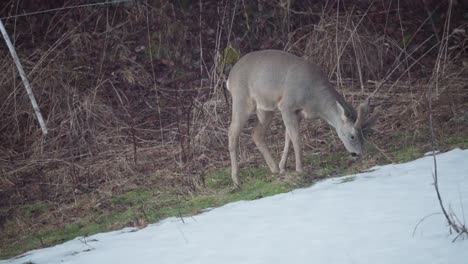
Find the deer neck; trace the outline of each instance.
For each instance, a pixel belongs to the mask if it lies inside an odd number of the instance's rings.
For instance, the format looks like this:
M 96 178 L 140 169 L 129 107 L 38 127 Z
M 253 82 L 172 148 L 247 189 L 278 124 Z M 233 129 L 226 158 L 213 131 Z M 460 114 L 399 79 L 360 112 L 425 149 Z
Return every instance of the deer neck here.
M 338 109 L 337 108 L 336 103 L 332 103 L 334 104 L 328 104 L 328 105 L 324 111 L 322 111 L 321 118 L 327 122 L 330 125 L 336 129 L 341 126 L 342 120 Z
M 324 101 L 321 108 L 321 118 L 323 119 L 330 125 L 336 129 L 340 127 L 343 122 L 340 111 L 337 106 L 338 102 L 352 119 L 355 119 L 356 114 L 354 110 L 337 91 L 332 88 L 330 88 L 328 95 Z

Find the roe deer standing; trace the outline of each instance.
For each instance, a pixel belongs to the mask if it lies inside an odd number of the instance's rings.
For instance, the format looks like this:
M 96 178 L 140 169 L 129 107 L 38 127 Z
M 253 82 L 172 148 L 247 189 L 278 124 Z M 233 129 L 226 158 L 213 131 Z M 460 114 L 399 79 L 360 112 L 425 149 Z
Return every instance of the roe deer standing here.
M 251 114 L 255 109 L 258 119 L 258 123 L 253 131 L 253 140 L 273 173 L 284 172 L 291 140 L 294 148 L 296 171 L 303 172 L 302 163 L 301 145 L 299 133 L 299 123 L 302 117 L 307 118 L 321 118 L 334 127 L 347 150 L 354 156 L 361 155 L 363 146 L 363 137 L 362 130 L 374 120 L 376 116 L 366 119 L 368 106 L 367 102 L 361 104 L 356 112 L 332 86 L 328 79 L 318 66 L 292 54 L 277 50 L 264 50 L 249 53 L 241 58 L 234 66 L 230 72 L 227 82 L 227 88 L 232 96 L 232 119 L 229 131 L 229 148 L 231 163 L 231 176 L 235 186 L 240 186 L 238 171 L 237 150 L 240 132 Z M 275 162 L 271 155 L 265 142 L 265 133 L 271 123 L 275 109 L 280 110 L 286 128 L 285 137 L 285 144 L 279 167 Z

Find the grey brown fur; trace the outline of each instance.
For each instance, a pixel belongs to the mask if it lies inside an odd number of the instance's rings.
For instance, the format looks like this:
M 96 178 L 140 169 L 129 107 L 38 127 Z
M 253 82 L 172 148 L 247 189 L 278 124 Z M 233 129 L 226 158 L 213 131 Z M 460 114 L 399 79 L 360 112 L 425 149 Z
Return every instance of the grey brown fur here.
M 232 68 L 227 81 L 227 87 L 232 96 L 232 119 L 229 131 L 229 147 L 231 162 L 231 176 L 235 185 L 239 186 L 237 153 L 237 149 L 240 132 L 251 114 L 255 111 L 258 118 L 258 123 L 253 131 L 254 142 L 264 158 L 271 171 L 275 173 L 284 171 L 291 141 L 295 152 L 296 171 L 303 172 L 299 124 L 301 118 L 320 118 L 326 121 L 335 128 L 340 138 L 348 151 L 355 155 L 360 155 L 362 151 L 363 140 L 361 130 L 365 123 L 367 112 L 367 104 L 362 104 L 356 112 L 332 86 L 326 76 L 318 66 L 292 54 L 277 50 L 264 50 L 250 53 L 241 58 Z M 285 145 L 279 166 L 275 162 L 269 151 L 265 141 L 265 134 L 277 109 L 281 112 L 282 118 L 286 128 L 285 137 Z

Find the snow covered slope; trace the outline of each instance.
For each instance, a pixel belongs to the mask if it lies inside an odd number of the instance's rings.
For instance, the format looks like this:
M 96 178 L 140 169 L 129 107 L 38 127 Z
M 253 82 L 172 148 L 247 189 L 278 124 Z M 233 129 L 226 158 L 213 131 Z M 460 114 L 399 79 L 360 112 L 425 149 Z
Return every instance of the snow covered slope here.
M 453 238 L 439 207 L 433 185 L 432 173 L 433 169 L 432 157 L 425 157 L 405 164 L 381 166 L 370 172 L 322 181 L 312 187 L 257 200 L 232 203 L 202 214 L 186 218 L 184 224 L 179 218 L 170 218 L 140 230 L 127 229 L 80 238 L 49 248 L 31 251 L 18 258 L 4 261 L 0 263 L 79 263 L 143 263 L 176 264 L 201 263 L 205 264 L 234 263 L 238 264 L 251 263 L 313 263 L 340 264 L 349 263 L 364 264 L 388 263 L 461 264 L 468 263 L 468 239 L 460 239 L 452 243 Z M 460 218 L 468 217 L 468 150 L 457 149 L 437 156 L 441 194 L 447 207 L 451 207 Z M 427 218 L 417 226 L 423 217 Z

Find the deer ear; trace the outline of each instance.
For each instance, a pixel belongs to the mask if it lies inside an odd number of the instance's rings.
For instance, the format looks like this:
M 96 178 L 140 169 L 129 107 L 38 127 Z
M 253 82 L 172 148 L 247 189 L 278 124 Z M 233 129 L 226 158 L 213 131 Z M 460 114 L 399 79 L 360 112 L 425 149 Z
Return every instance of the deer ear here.
M 355 122 L 354 127 L 357 128 L 362 128 L 366 120 L 366 118 L 368 110 L 368 101 L 365 102 L 360 104 L 358 108 L 356 121 Z
M 346 122 L 348 118 L 346 115 L 346 113 L 344 109 L 341 104 L 337 101 L 336 103 L 338 111 L 340 115 L 341 120 L 344 122 Z
M 363 127 L 364 128 L 368 128 L 372 126 L 377 120 L 379 116 L 379 112 L 380 108 L 379 107 L 375 109 L 374 108 L 374 113 L 364 122 Z

